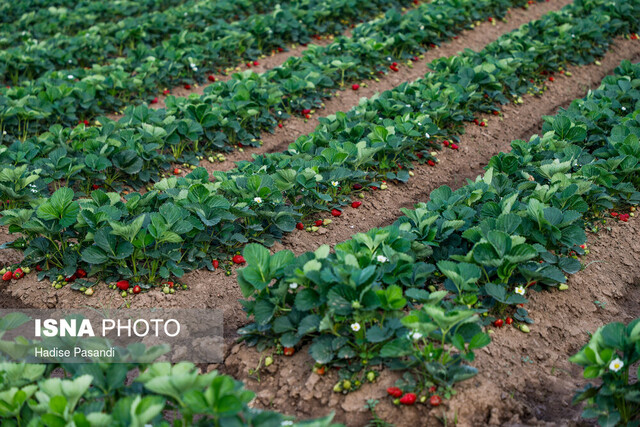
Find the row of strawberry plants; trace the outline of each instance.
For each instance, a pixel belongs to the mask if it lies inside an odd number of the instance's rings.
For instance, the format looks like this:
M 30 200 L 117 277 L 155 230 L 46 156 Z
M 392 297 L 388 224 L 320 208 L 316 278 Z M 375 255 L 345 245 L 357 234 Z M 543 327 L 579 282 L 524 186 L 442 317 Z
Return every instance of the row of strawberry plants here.
M 3 3 L 0 7 L 0 47 L 10 46 L 9 41 L 22 41 L 32 37 L 42 39 L 60 32 L 67 34 L 76 32 L 101 22 L 111 22 L 129 17 L 138 16 L 156 11 L 160 11 L 177 6 L 185 2 L 185 0 L 163 0 L 123 1 L 105 3 L 101 2 L 85 1 L 76 2 L 71 9 L 64 1 L 56 0 L 52 1 L 34 1 L 14 3 Z
M 59 338 L 53 339 L 45 338 L 39 342 L 28 342 L 24 339 L 0 340 L 0 416 L 4 426 L 82 426 L 86 427 L 171 426 L 238 426 L 269 427 L 292 426 L 321 427 L 338 426 L 331 423 L 333 415 L 314 420 L 296 422 L 294 418 L 271 411 L 258 410 L 249 405 L 256 395 L 231 377 L 214 371 L 203 373 L 192 363 L 153 362 L 168 351 L 163 345 L 146 348 L 142 345 L 131 345 L 125 348 L 117 347 L 111 364 L 96 360 L 92 363 L 66 363 L 58 361 L 46 364 L 12 363 L 14 359 L 26 354 L 33 354 L 35 348 L 57 348 L 60 344 Z M 28 321 L 28 317 L 20 313 L 12 313 L 0 318 L 0 337 Z M 133 364 L 133 360 L 146 362 Z
M 297 257 L 287 249 L 271 255 L 265 247 L 256 244 L 246 245 L 243 254 L 248 266 L 238 271 L 238 282 L 246 299 L 242 304 L 256 322 L 240 330 L 243 340 L 262 351 L 273 346 L 284 348 L 286 354 L 311 341 L 309 352 L 318 364 L 340 367 L 341 382 L 335 387 L 360 377 L 362 371 L 378 364 L 411 370 L 413 380 L 401 382 L 403 392 L 423 392 L 434 385 L 445 388 L 475 372 L 460 362 L 473 360 L 469 351 L 488 343 L 477 323 L 502 327 L 504 314 L 515 317 L 507 322 L 528 333 L 531 320 L 523 307 L 527 292 L 562 286 L 569 275 L 583 268 L 576 254 L 584 254 L 587 225 L 599 223 L 609 209 L 627 209 L 640 203 L 640 66 L 626 61 L 597 90 L 554 117 L 545 118 L 542 136 L 534 135 L 529 142 L 513 141 L 511 153 L 493 156 L 484 175 L 454 191 L 445 185 L 431 192 L 429 202 L 418 204 L 414 210 L 403 209 L 405 215 L 393 225 L 353 236 L 351 240 L 336 245 L 333 254 L 326 245 Z M 458 359 L 451 352 L 460 352 Z
M 433 3 L 424 5 L 403 15 L 395 10 L 389 11 L 384 18 L 356 27 L 351 38 L 341 37 L 329 46 L 311 48 L 301 57 L 291 58 L 282 66 L 261 75 L 253 73 L 235 74 L 230 82 L 219 82 L 207 88 L 205 94 L 198 98 L 169 98 L 165 115 L 191 119 L 196 122 L 197 138 L 204 140 L 200 149 L 227 149 L 233 144 L 254 145 L 261 132 L 273 130 L 278 122 L 285 119 L 293 112 L 299 113 L 321 106 L 323 100 L 347 84 L 372 78 L 391 69 L 396 70 L 395 62 L 413 58 L 428 47 L 449 39 L 457 33 L 488 17 L 503 17 L 509 7 L 526 4 L 525 0 L 486 0 L 479 2 L 452 0 L 438 0 Z M 133 95 L 141 88 L 129 82 L 137 81 L 150 84 L 149 90 L 154 90 L 158 79 L 153 70 L 160 71 L 165 67 L 155 67 L 148 73 L 138 73 L 127 80 L 118 81 L 126 90 L 115 91 L 111 84 L 80 75 L 82 90 L 74 90 L 64 85 L 54 89 L 50 82 L 24 88 L 16 88 L 6 91 L 6 109 L 0 111 L 0 128 L 3 124 L 10 136 L 17 138 L 39 132 L 54 123 L 76 126 L 78 118 L 89 118 L 122 105 L 128 89 L 136 89 L 128 95 Z M 236 121 L 223 119 L 238 114 L 252 125 L 238 127 Z M 400 38 L 396 32 L 397 28 L 403 28 L 407 34 Z M 73 102 L 73 97 L 80 97 L 81 102 Z M 67 77 L 65 73 L 57 73 L 63 79 Z M 240 106 L 238 101 L 248 101 Z
M 132 45 L 138 43 L 155 44 L 171 35 L 186 30 L 204 30 L 207 26 L 220 20 L 229 21 L 244 19 L 258 13 L 272 12 L 279 4 L 289 4 L 288 0 L 278 2 L 273 0 L 262 1 L 254 0 L 231 1 L 227 0 L 213 2 L 200 0 L 194 0 L 175 2 L 171 8 L 155 10 L 151 6 L 156 3 L 164 6 L 167 1 L 147 0 L 148 4 L 141 3 L 134 6 L 129 2 L 115 4 L 90 2 L 86 5 L 72 9 L 46 8 L 24 15 L 12 24 L 6 24 L 0 27 L 0 47 L 4 49 L 11 48 L 26 48 L 19 43 L 28 42 L 26 46 L 36 45 L 49 37 L 55 36 L 56 44 L 66 45 L 61 41 L 69 39 L 74 40 L 81 36 L 73 37 L 76 32 L 99 34 L 104 37 L 115 37 L 119 43 L 128 43 Z M 103 20 L 92 25 L 91 18 Z M 68 44 L 74 43 L 70 40 Z
M 3 190 L 17 195 L 8 200 L 10 207 L 31 202 L 36 209 L 4 210 L 2 223 L 25 236 L 11 245 L 25 249 L 27 264 L 45 264 L 49 275 L 72 275 L 80 262 L 90 264 L 92 275 L 110 280 L 132 277 L 146 287 L 169 275 L 181 276 L 185 270 L 211 265 L 211 261 L 252 241 L 270 245 L 285 233 L 304 225 L 299 221 L 318 211 L 329 210 L 340 215 L 339 207 L 348 203 L 349 194 L 367 187 L 379 187 L 381 179 L 408 180 L 411 161 L 420 159 L 435 164 L 430 152 L 441 138 L 458 137 L 464 120 L 472 120 L 474 113 L 496 108 L 495 101 L 517 96 L 532 88 L 531 80 L 571 62 L 583 63 L 602 53 L 617 31 L 628 32 L 629 21 L 635 23 L 637 14 L 616 15 L 618 10 L 598 0 L 576 3 L 501 38 L 479 53 L 468 51 L 458 57 L 436 61 L 433 65 L 438 71 L 411 84 L 406 84 L 362 104 L 348 113 L 324 120 L 314 133 L 301 137 L 285 152 L 257 157 L 253 162 L 241 162 L 234 171 L 214 173 L 213 179 L 201 168 L 182 178 L 163 179 L 147 194 L 132 193 L 121 200 L 120 195 L 99 190 L 90 193 L 91 198 L 74 200 L 74 192 L 68 188 L 59 189 L 49 198 L 39 198 L 39 175 L 56 166 L 40 160 L 37 170 L 27 173 L 24 168 L 3 168 Z M 103 139 L 108 145 L 96 143 L 94 161 L 101 150 L 137 142 L 143 134 L 160 139 L 167 136 L 156 126 L 138 124 L 141 130 Z M 129 150 L 121 157 L 132 159 L 140 165 L 151 149 Z M 62 151 L 51 157 L 69 169 L 76 169 Z M 30 152 L 26 150 L 18 152 L 21 158 Z M 586 10 L 595 12 L 582 17 Z
M 276 8 L 270 13 L 252 15 L 242 20 L 229 23 L 204 11 L 185 27 L 184 20 L 189 18 L 189 8 L 172 20 L 166 19 L 163 14 L 158 14 L 157 20 L 151 16 L 144 19 L 134 18 L 110 25 L 96 26 L 75 36 L 58 35 L 42 42 L 0 51 L 0 81 L 15 84 L 32 80 L 41 76 L 50 77 L 54 76 L 80 78 L 88 74 L 84 68 L 97 64 L 119 66 L 129 73 L 151 61 L 165 65 L 171 71 L 162 82 L 167 85 L 174 82 L 168 78 L 202 78 L 202 73 L 216 70 L 272 51 L 289 43 L 308 43 L 313 35 L 320 33 L 332 34 L 342 32 L 351 24 L 376 15 L 389 8 L 413 4 L 408 0 L 332 0 L 328 1 L 302 0 Z M 275 5 L 277 0 L 268 0 L 265 4 Z M 228 7 L 235 7 L 235 2 L 229 2 Z

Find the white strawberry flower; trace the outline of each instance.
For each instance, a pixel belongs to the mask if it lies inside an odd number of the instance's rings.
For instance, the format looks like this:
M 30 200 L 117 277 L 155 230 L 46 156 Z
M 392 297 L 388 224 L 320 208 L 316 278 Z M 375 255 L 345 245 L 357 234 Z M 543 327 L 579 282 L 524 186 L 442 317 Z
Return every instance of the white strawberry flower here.
M 263 201 L 261 197 L 256 197 L 252 200 L 255 200 L 253 201 L 259 204 L 261 204 Z
M 624 364 L 622 360 L 618 358 L 616 358 L 610 363 L 609 368 L 610 370 L 616 372 L 623 368 Z
M 358 332 L 361 328 L 360 324 L 356 322 L 350 325 L 351 329 L 355 332 Z
M 297 289 L 299 285 L 298 284 L 294 282 L 289 284 L 289 288 L 293 290 Z
M 388 262 L 388 258 L 382 255 L 378 255 L 376 258 L 376 260 L 380 263 L 384 263 Z
M 524 295 L 525 293 L 525 288 L 523 286 L 519 286 L 515 288 L 515 293 L 520 295 Z
M 416 331 L 411 334 L 411 338 L 414 340 L 420 340 L 418 339 L 422 338 L 422 334 Z
M 430 138 L 430 134 L 429 133 L 425 133 L 425 136 L 428 140 Z
M 334 187 L 338 187 L 339 183 L 338 181 L 331 181 L 332 186 Z
M 621 107 L 622 111 L 626 111 L 626 107 L 622 106 L 624 107 Z
M 66 77 L 70 80 L 73 80 L 75 77 L 72 75 L 70 74 Z

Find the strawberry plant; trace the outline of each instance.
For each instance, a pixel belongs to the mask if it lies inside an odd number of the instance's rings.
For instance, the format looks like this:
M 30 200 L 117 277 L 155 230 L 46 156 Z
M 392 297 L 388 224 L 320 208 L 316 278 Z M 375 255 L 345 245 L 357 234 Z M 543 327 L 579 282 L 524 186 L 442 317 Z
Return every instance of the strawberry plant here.
M 584 368 L 583 374 L 586 379 L 601 379 L 601 384 L 597 385 L 588 384 L 585 388 L 577 393 L 573 401 L 574 404 L 585 401 L 587 405 L 582 414 L 585 419 L 596 419 L 600 426 L 628 425 L 636 420 L 640 414 L 640 405 L 637 400 L 640 386 L 630 370 L 640 359 L 638 342 L 640 342 L 640 319 L 635 319 L 627 325 L 617 322 L 608 324 L 598 329 L 590 338 L 589 342 L 576 354 L 568 360 Z

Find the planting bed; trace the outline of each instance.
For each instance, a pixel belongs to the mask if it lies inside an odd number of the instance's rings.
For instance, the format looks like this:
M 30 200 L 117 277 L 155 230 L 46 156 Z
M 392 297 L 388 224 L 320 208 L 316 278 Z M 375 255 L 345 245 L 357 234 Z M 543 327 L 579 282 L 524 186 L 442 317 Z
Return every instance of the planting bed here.
M 597 328 L 613 321 L 629 322 L 640 315 L 640 261 L 639 248 L 640 223 L 637 218 L 627 216 L 623 222 L 608 215 L 611 209 L 629 212 L 629 207 L 638 203 L 637 185 L 634 193 L 627 188 L 615 187 L 609 180 L 616 172 L 598 181 L 605 189 L 598 199 L 592 192 L 581 194 L 588 201 L 598 200 L 598 208 L 585 209 L 569 193 L 577 190 L 562 181 L 575 179 L 581 186 L 586 186 L 589 178 L 595 182 L 594 170 L 580 169 L 577 162 L 571 163 L 558 175 L 539 172 L 534 176 L 518 169 L 508 172 L 508 163 L 499 153 L 508 153 L 514 140 L 526 140 L 543 130 L 543 116 L 554 115 L 601 85 L 602 80 L 624 61 L 640 62 L 640 43 L 635 35 L 630 39 L 627 31 L 620 34 L 608 29 L 605 38 L 612 41 L 600 44 L 592 40 L 589 31 L 579 33 L 580 42 L 587 46 L 593 43 L 597 58 L 591 58 L 580 49 L 574 58 L 567 59 L 558 52 L 550 51 L 549 56 L 557 55 L 560 68 L 545 69 L 535 74 L 524 65 L 520 65 L 513 80 L 501 75 L 494 77 L 489 70 L 485 75 L 487 81 L 477 82 L 479 93 L 491 94 L 491 101 L 486 101 L 472 91 L 467 92 L 469 99 L 452 101 L 450 109 L 464 119 L 443 118 L 441 129 L 432 122 L 432 118 L 418 115 L 436 108 L 435 103 L 421 111 L 413 111 L 411 91 L 400 84 L 422 78 L 428 66 L 434 67 L 424 80 L 419 80 L 414 85 L 424 84 L 424 92 L 432 90 L 425 82 L 438 81 L 448 90 L 460 81 L 462 61 L 467 60 L 475 66 L 475 78 L 495 64 L 481 55 L 502 55 L 508 48 L 499 51 L 493 42 L 500 37 L 505 46 L 510 46 L 511 31 L 530 21 L 548 19 L 547 13 L 571 4 L 569 0 L 552 0 L 528 5 L 527 9 L 512 10 L 505 15 L 506 21 L 477 23 L 474 29 L 465 31 L 436 49 L 428 49 L 422 59 L 416 58 L 411 67 L 401 64 L 399 72 L 381 75 L 377 81 L 370 80 L 357 89 L 340 91 L 340 96 L 324 99 L 323 108 L 306 120 L 294 117 L 279 121 L 285 125 L 273 133 L 261 137 L 261 146 L 227 153 L 223 162 L 199 162 L 210 174 L 216 173 L 214 182 L 227 184 L 237 179 L 233 174 L 249 173 L 258 178 L 262 172 L 251 170 L 248 161 L 266 165 L 264 169 L 275 168 L 268 163 L 273 157 L 282 161 L 276 169 L 291 168 L 304 148 L 303 143 L 309 134 L 313 138 L 315 156 L 328 151 L 324 139 L 331 140 L 333 148 L 342 148 L 351 142 L 332 127 L 333 113 L 346 112 L 360 104 L 360 109 L 368 115 L 364 123 L 376 120 L 376 107 L 381 117 L 395 119 L 406 114 L 405 121 L 411 125 L 423 120 L 427 125 L 414 134 L 402 131 L 399 124 L 388 119 L 383 125 L 414 143 L 398 144 L 398 153 L 404 152 L 406 157 L 390 160 L 392 167 L 380 166 L 389 160 L 385 157 L 360 175 L 350 170 L 354 163 L 345 163 L 348 173 L 322 166 L 329 171 L 323 178 L 338 190 L 325 189 L 331 201 L 325 204 L 298 189 L 290 190 L 297 195 L 303 194 L 317 205 L 310 213 L 292 199 L 268 201 L 291 217 L 274 232 L 276 220 L 251 239 L 258 242 L 273 243 L 269 249 L 273 261 L 278 256 L 287 269 L 270 267 L 266 250 L 252 244 L 243 250 L 240 244 L 213 251 L 213 255 L 198 253 L 191 258 L 205 258 L 207 267 L 211 262 L 211 257 L 220 259 L 220 268 L 203 268 L 204 262 L 191 261 L 179 282 L 188 286 L 188 290 L 169 294 L 155 286 L 139 295 L 121 295 L 102 283 L 95 285 L 91 298 L 67 285 L 59 289 L 52 288 L 49 280 L 38 281 L 34 272 L 19 280 L 4 281 L 0 287 L 0 308 L 76 308 L 81 307 L 114 308 L 133 307 L 219 308 L 224 310 L 226 354 L 224 363 L 199 367 L 204 374 L 215 369 L 242 382 L 257 395 L 249 406 L 292 415 L 302 419 L 323 417 L 335 411 L 334 421 L 355 426 L 372 425 L 372 417 L 397 425 L 433 425 L 450 423 L 464 425 L 562 425 L 582 422 L 580 407 L 571 405 L 571 400 L 576 390 L 586 384 L 579 367 L 569 362 L 568 357 L 578 352 Z M 447 396 L 441 405 L 417 404 L 412 407 L 394 404 L 386 391 L 401 379 L 404 371 L 389 369 L 390 349 L 401 354 L 413 340 L 401 335 L 402 324 L 399 320 L 411 310 L 416 310 L 402 322 L 425 307 L 429 308 L 434 304 L 445 313 L 471 312 L 465 338 L 458 334 L 458 342 L 446 341 L 452 358 L 443 369 L 452 376 L 453 368 L 468 363 L 479 371 L 476 375 L 452 388 L 455 379 L 445 385 L 435 380 L 435 393 Z M 378 277 L 373 289 L 386 288 L 375 292 L 376 298 L 386 299 L 384 310 L 365 312 L 361 305 L 371 303 L 369 291 L 339 294 L 340 299 L 318 285 L 324 282 L 342 286 L 362 287 L 357 269 Z M 522 218 L 535 217 L 538 200 L 530 194 L 536 192 L 536 197 L 544 198 L 543 185 L 561 185 L 563 198 L 554 199 L 553 191 L 545 200 L 545 214 L 540 207 L 537 221 L 527 220 L 540 228 L 538 235 L 524 224 L 518 229 L 525 237 L 515 236 L 521 220 L 514 224 L 497 224 L 497 217 L 513 222 L 512 205 Z M 129 266 L 125 259 L 123 270 L 117 270 L 114 263 L 102 271 L 96 265 L 102 256 L 95 245 L 84 246 L 79 262 L 86 266 L 90 276 L 96 273 L 113 280 L 115 271 L 129 271 L 130 265 L 142 267 L 134 258 Z M 471 251 L 489 250 L 498 251 L 493 239 L 504 238 L 508 240 L 507 253 L 518 244 L 522 252 L 514 256 L 513 267 L 510 271 L 502 264 L 488 264 L 497 261 L 485 258 L 486 264 Z M 451 196 L 446 203 L 458 204 L 455 213 L 436 204 L 448 198 L 435 190 L 445 184 L 455 190 L 467 184 L 476 189 L 477 199 L 469 196 L 465 207 Z M 389 90 L 401 94 L 408 110 L 394 116 L 377 101 L 360 101 L 361 97 L 377 98 L 379 93 Z M 262 61 L 255 71 L 265 72 L 305 54 L 301 46 L 289 52 L 282 52 Z M 418 226 L 414 215 L 428 215 L 420 209 L 409 212 L 417 202 L 426 202 L 431 199 L 429 210 L 438 216 L 438 231 L 430 235 L 426 232 L 432 224 Z M 380 237 L 385 249 L 371 249 L 374 240 L 350 240 L 355 233 L 383 233 L 386 229 L 398 234 L 402 220 L 404 227 L 400 237 Z M 153 202 L 145 214 L 160 206 L 159 211 L 168 218 L 162 207 L 182 203 L 165 181 L 160 183 L 166 193 L 163 204 Z M 462 285 L 453 278 L 455 268 L 462 269 L 462 264 L 476 268 L 478 273 L 471 286 L 469 281 Z M 362 323 L 367 329 L 365 344 L 359 341 L 358 353 L 344 344 L 336 344 L 335 336 L 360 337 L 353 340 L 364 340 L 364 334 L 358 335 Z M 14 265 L 22 262 L 23 256 L 17 249 L 0 250 L 0 265 Z M 581 214 L 588 215 L 589 230 L 597 223 L 600 229 L 597 233 L 589 231 L 587 238 L 588 251 L 581 250 L 583 221 Z M 593 5 L 588 1 L 584 11 L 576 6 L 575 14 L 589 25 L 595 24 L 588 11 L 602 5 L 596 0 Z M 562 153 L 562 147 L 567 141 L 580 145 L 581 139 L 572 140 L 564 128 L 564 136 L 551 148 L 543 153 Z M 638 183 L 638 165 L 624 163 L 628 174 L 619 174 L 628 183 Z M 353 387 L 347 379 L 361 378 L 358 372 L 374 375 L 372 379 L 356 385 L 350 393 L 333 392 Z M 386 136 L 380 138 L 381 129 L 372 128 L 352 138 L 361 139 L 379 137 L 383 145 L 387 144 Z M 538 273 L 528 276 L 518 268 L 534 268 L 538 262 L 558 273 Z M 243 271 L 223 263 L 236 252 L 245 255 L 237 264 L 249 264 Z M 479 227 L 480 214 L 486 222 L 491 218 L 502 235 L 488 235 L 488 229 Z M 503 188 L 491 181 L 495 170 L 501 169 L 511 182 Z M 340 198 L 336 191 L 342 191 L 340 185 L 356 188 L 354 183 L 364 183 L 365 189 Z M 391 288 L 397 289 L 402 300 L 403 295 L 413 303 L 393 308 Z M 553 227 L 562 228 L 561 238 L 541 230 L 543 226 L 550 226 L 553 215 L 560 215 Z M 154 107 L 171 108 L 185 100 L 161 97 Z M 417 386 L 403 385 L 406 391 L 415 389 L 420 397 L 433 382 L 423 380 Z M 0 229 L 0 244 L 12 242 L 16 237 L 4 225 Z M 202 86 L 195 90 L 175 89 L 171 95 L 208 94 Z M 438 58 L 451 56 L 467 47 L 481 54 L 459 53 L 458 58 L 431 62 Z M 183 268 L 163 260 L 167 274 L 174 275 Z M 427 327 L 414 318 L 409 336 Z M 437 294 L 435 287 L 450 292 L 445 300 L 433 302 Z M 508 191 L 518 188 L 518 201 L 505 202 Z M 67 234 L 83 246 L 87 231 L 83 230 L 76 235 Z M 500 197 L 481 186 L 482 182 L 500 187 Z M 515 311 L 525 292 L 527 301 L 525 314 Z M 509 314 L 517 318 L 513 327 L 502 327 L 501 318 L 510 319 Z M 261 197 L 248 196 L 259 205 L 263 203 L 262 198 L 272 197 L 271 193 L 257 192 Z M 311 232 L 310 228 L 317 219 L 331 219 L 332 223 L 321 225 Z M 471 182 L 485 170 L 490 161 L 493 167 L 482 181 Z M 528 90 L 521 87 L 520 76 L 532 77 Z M 5 218 L 15 218 L 27 211 L 4 211 Z M 470 342 L 475 342 L 475 360 L 466 352 L 465 343 L 471 348 Z M 576 250 L 584 269 L 576 268 L 572 257 Z M 638 157 L 637 141 L 626 153 L 632 157 Z M 186 231 L 177 231 L 178 243 L 189 239 Z M 590 122 L 584 125 L 594 135 L 598 135 L 598 127 Z M 626 115 L 626 107 L 619 111 L 619 103 L 610 108 L 622 117 Z M 610 129 L 604 129 L 605 137 L 621 139 Z M 272 123 L 252 126 L 263 131 L 274 127 Z M 580 162 L 592 162 L 591 152 L 580 157 Z M 369 333 L 375 329 L 386 336 L 370 338 Z M 532 37 L 539 37 L 544 44 L 544 26 L 540 35 L 531 30 Z M 623 122 L 630 129 L 638 129 L 632 123 L 635 117 Z M 132 221 L 135 205 L 122 221 Z M 83 194 L 77 191 L 69 200 L 82 200 Z M 157 278 L 154 272 L 139 273 L 150 281 L 149 277 Z M 306 320 L 317 323 L 311 328 L 304 329 L 303 325 Z M 329 46 L 332 40 L 320 40 L 316 45 Z M 378 401 L 374 410 L 365 405 L 372 400 Z M 526 157 L 526 149 L 516 148 L 517 154 Z M 206 224 L 204 212 L 198 217 L 210 228 L 217 224 Z M 453 233 L 461 234 L 456 247 L 455 237 L 446 237 Z M 236 341 L 243 336 L 253 347 Z M 385 274 L 380 273 L 389 261 L 393 262 Z M 292 357 L 282 356 L 282 346 L 285 352 L 295 352 Z M 427 359 L 434 363 L 444 361 L 446 357 L 432 361 L 430 352 Z M 362 201 L 361 205 L 349 207 L 350 201 Z M 264 362 L 267 356 L 275 358 L 273 364 Z M 219 76 L 219 80 L 226 81 L 237 77 Z M 315 269 L 321 269 L 324 275 L 313 276 Z M 412 169 L 412 177 L 402 175 L 407 169 Z M 334 173 L 342 174 L 340 180 L 333 181 Z M 238 195 L 232 202 L 240 206 L 241 199 Z M 528 174 L 528 181 L 538 181 L 538 188 L 534 191 L 535 183 L 526 183 Z M 28 202 L 12 206 L 22 208 L 28 207 Z M 238 217 L 237 223 L 244 222 L 248 216 Z M 631 26 L 634 32 L 638 30 L 636 20 Z M 300 268 L 297 272 L 291 265 L 297 262 Z M 574 202 L 575 212 L 566 206 Z M 363 370 L 353 370 L 352 362 Z M 408 272 L 413 271 L 414 277 L 407 279 Z M 188 185 L 179 180 L 177 187 Z M 566 273 L 572 273 L 564 285 Z M 295 229 L 289 226 L 292 221 L 297 224 Z M 608 219 L 606 225 L 601 223 L 603 217 Z M 534 285 L 538 292 L 526 288 Z M 414 286 L 414 282 L 419 285 L 421 294 Z M 466 232 L 455 231 L 464 226 Z M 445 227 L 453 227 L 447 235 Z M 344 254 L 354 250 L 350 258 Z M 525 286 L 519 291 L 523 277 Z M 486 196 L 481 205 L 477 200 Z M 13 228 L 21 222 L 15 219 Z M 283 343 L 273 348 L 273 342 Z M 361 348 L 376 354 L 371 356 Z M 551 129 L 548 121 L 544 130 Z M 302 257 L 295 262 L 293 255 Z M 269 86 L 275 82 L 259 83 Z M 407 263 L 403 269 L 396 265 Z M 302 253 L 317 251 L 315 255 Z M 262 264 L 266 256 L 267 268 Z M 424 333 L 427 337 L 435 329 Z M 370 230 L 386 227 L 383 231 Z M 457 270 L 460 277 L 464 276 L 461 270 Z M 561 269 L 561 260 L 567 261 Z M 332 344 L 327 344 L 329 338 L 334 340 Z M 269 154 L 283 152 L 281 156 Z M 255 316 L 248 317 L 245 310 Z M 378 357 L 377 352 L 388 355 Z M 385 146 L 382 150 L 394 151 Z M 248 231 L 252 226 L 243 225 Z M 499 201 L 493 204 L 491 197 Z

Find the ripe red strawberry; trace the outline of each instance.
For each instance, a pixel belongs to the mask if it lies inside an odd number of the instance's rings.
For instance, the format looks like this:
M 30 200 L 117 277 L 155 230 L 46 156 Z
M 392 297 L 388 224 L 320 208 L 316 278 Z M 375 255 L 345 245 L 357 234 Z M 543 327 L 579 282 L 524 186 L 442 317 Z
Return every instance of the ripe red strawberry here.
M 282 52 L 285 50 L 281 47 L 279 47 L 277 48 L 278 52 Z
M 378 190 L 378 188 L 379 187 L 375 186 L 370 187 L 373 189 L 371 190 Z
M 235 255 L 232 259 L 233 263 L 238 264 L 243 264 L 246 262 L 243 256 L 241 255 Z
M 418 152 L 417 154 L 416 152 L 416 156 L 420 159 L 424 158 L 423 157 L 423 153 Z
M 156 97 L 149 103 L 154 104 L 158 103 L 158 98 Z
M 492 111 L 493 115 L 497 116 L 501 113 L 497 110 L 494 110 Z
M 41 271 L 43 270 L 41 266 L 40 265 L 36 265 L 36 271 L 40 272 Z
M 64 279 L 65 282 L 70 283 L 74 282 L 77 278 L 77 275 L 74 273 L 73 275 L 69 276 Z
M 362 185 L 358 183 L 356 183 L 353 186 L 353 188 L 354 190 L 358 190 L 362 189 Z
M 22 269 L 20 268 L 16 268 L 18 269 L 14 270 L 12 277 L 17 280 L 18 279 L 22 278 L 24 275 L 24 273 Z
M 323 220 L 319 219 L 320 220 L 316 220 L 314 224 L 316 225 L 314 226 L 318 226 L 318 227 L 323 225 Z
M 8 270 L 3 274 L 2 279 L 4 281 L 9 281 L 13 278 L 13 274 L 12 271 Z
M 247 65 L 246 66 L 249 68 L 253 65 L 251 64 L 253 63 L 249 62 L 245 64 Z
M 83 122 L 85 126 L 89 126 L 90 122 L 88 120 L 84 120 Z
M 311 115 L 310 114 L 306 114 L 305 117 L 307 119 L 311 119 Z
M 165 96 L 169 94 L 171 92 L 167 89 L 163 90 L 163 95 L 165 95 Z
M 630 215 L 628 214 L 622 214 L 618 217 L 621 221 L 625 222 L 628 222 Z
M 397 62 L 393 62 L 391 65 L 395 67 L 399 66 L 398 65 L 398 63 Z
M 181 172 L 179 168 L 174 168 L 173 173 L 175 175 L 180 175 Z
M 353 203 L 352 201 L 352 205 L 351 203 L 352 208 L 359 208 L 362 204 L 362 202 L 358 201 L 354 201 Z
M 302 111 L 303 115 L 304 113 L 305 115 L 310 113 L 312 111 L 309 109 L 303 109 Z
M 428 391 L 430 392 L 428 393 L 432 393 L 436 392 L 437 388 L 435 385 L 433 386 L 431 386 Z
M 491 17 L 489 17 L 488 20 L 488 22 L 493 22 L 493 18 Z
M 292 357 L 295 352 L 295 348 L 293 347 L 284 347 L 283 351 L 284 355 L 290 357 L 291 355 Z
M 352 86 L 352 90 L 356 91 L 360 88 L 359 84 L 353 84 Z
M 432 395 L 429 401 L 431 405 L 435 407 L 440 405 L 442 403 L 442 399 L 437 395 Z
M 619 214 L 616 212 L 613 211 L 610 213 L 612 217 L 617 217 Z
M 420 4 L 419 3 L 419 0 L 413 0 L 413 4 L 416 5 Z
M 493 324 L 494 326 L 499 328 L 503 326 L 504 325 L 504 321 L 502 319 L 498 319 L 493 322 Z
M 87 273 L 84 269 L 78 268 L 80 269 L 77 269 L 76 273 L 75 273 L 78 278 L 82 278 L 87 277 Z
M 332 209 L 331 214 L 335 217 L 339 217 L 341 215 L 341 211 L 337 209 Z
M 283 124 L 282 123 L 278 123 L 278 127 L 281 128 L 283 128 Z
M 419 57 L 418 56 L 414 56 L 412 59 L 413 62 L 417 62 L 419 59 Z
M 304 230 L 304 228 L 305 228 L 303 223 L 302 222 L 298 222 L 296 225 L 296 228 L 299 230 Z
M 208 79 L 211 82 L 215 82 L 216 80 L 215 76 L 211 75 L 210 76 L 209 74 Z
M 511 317 L 507 317 L 505 320 L 505 322 L 507 325 L 511 325 L 513 323 L 513 319 Z
M 446 147 L 448 147 L 450 144 L 448 140 L 444 140 L 442 144 Z
M 479 120 L 477 119 L 473 119 L 474 124 L 479 125 Z
M 214 269 L 218 269 L 219 265 L 219 261 L 215 259 L 213 260 L 212 261 L 212 265 Z
M 259 62 L 258 61 L 254 61 L 253 64 L 253 66 L 259 66 Z
M 139 285 L 135 285 L 133 288 L 133 293 L 135 294 L 139 294 L 141 291 L 142 290 L 140 286 Z
M 412 405 L 415 403 L 416 399 L 416 395 L 413 393 L 407 393 L 400 399 L 400 403 L 404 405 Z
M 548 77 L 550 78 L 548 79 L 550 82 L 554 82 L 554 77 L 550 76 L 552 77 Z
M 189 84 L 185 84 L 184 87 L 186 90 L 190 90 L 191 89 L 191 85 Z
M 120 290 L 124 291 L 128 290 L 130 286 L 129 281 L 125 280 L 121 280 L 117 282 L 116 285 Z
M 455 150 L 457 150 L 459 148 L 457 144 L 451 144 L 451 145 L 450 147 Z
M 403 394 L 402 390 L 400 388 L 396 387 L 390 387 L 388 388 L 387 389 L 387 393 L 391 396 L 395 398 L 398 398 L 402 396 Z
M 392 65 L 389 67 L 392 71 L 396 72 L 400 71 L 399 70 L 397 66 Z
M 432 160 L 428 160 L 427 163 L 430 166 L 435 166 L 435 162 Z
M 486 122 L 482 121 L 481 123 L 480 121 L 480 126 L 483 127 L 487 126 L 486 125 Z

